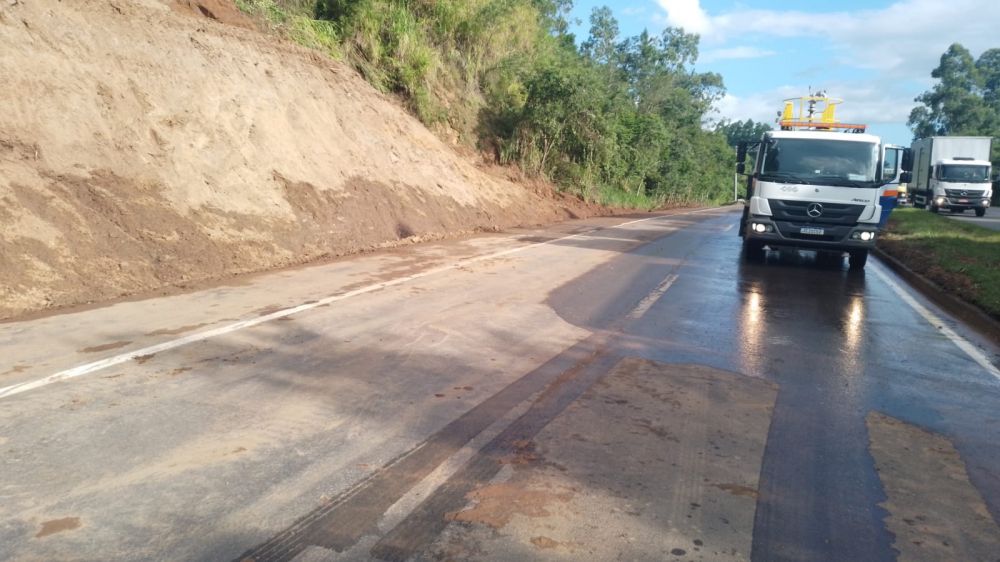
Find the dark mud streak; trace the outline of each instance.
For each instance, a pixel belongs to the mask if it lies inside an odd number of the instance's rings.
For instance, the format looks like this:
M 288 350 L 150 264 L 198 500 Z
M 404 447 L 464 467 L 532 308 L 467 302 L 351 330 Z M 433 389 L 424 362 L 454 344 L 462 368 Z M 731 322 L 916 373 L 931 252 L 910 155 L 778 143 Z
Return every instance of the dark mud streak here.
M 81 521 L 79 517 L 68 517 L 59 519 L 47 521 L 42 523 L 42 527 L 34 538 L 41 538 L 61 532 L 66 531 L 73 530 L 81 527 Z
M 602 346 L 598 346 L 589 359 L 563 374 L 531 407 L 528 411 L 488 444 L 467 464 L 455 474 L 373 547 L 371 553 L 372 557 L 389 562 L 404 561 L 423 552 L 449 524 L 447 514 L 460 510 L 465 504 L 467 495 L 484 482 L 490 481 L 511 455 L 515 455 L 523 443 L 531 440 L 560 413 L 602 377 L 607 375 L 618 361 L 618 356 L 606 353 Z
M 132 343 L 132 341 L 120 341 L 86 348 L 78 350 L 81 353 L 92 353 L 101 352 L 124 347 Z
M 198 324 L 190 325 L 172 329 L 160 329 L 144 334 L 147 336 L 177 335 L 195 330 L 208 325 L 208 323 L 200 323 Z
M 314 545 L 341 551 L 351 547 L 363 536 L 374 531 L 384 512 L 445 460 L 510 410 L 554 381 L 564 380 L 597 356 L 597 337 L 591 337 L 545 363 L 455 420 L 422 444 L 395 459 L 350 490 L 320 506 L 274 537 L 236 558 L 241 561 L 251 559 L 257 562 L 291 560 L 309 546 Z M 511 428 L 523 427 L 516 422 L 493 443 L 503 438 L 505 443 L 530 438 L 541 426 L 511 439 Z M 496 449 L 497 458 L 489 461 L 494 471 L 500 467 L 497 459 L 515 450 L 512 446 Z M 457 509 L 449 501 L 439 520 L 444 523 L 443 513 Z

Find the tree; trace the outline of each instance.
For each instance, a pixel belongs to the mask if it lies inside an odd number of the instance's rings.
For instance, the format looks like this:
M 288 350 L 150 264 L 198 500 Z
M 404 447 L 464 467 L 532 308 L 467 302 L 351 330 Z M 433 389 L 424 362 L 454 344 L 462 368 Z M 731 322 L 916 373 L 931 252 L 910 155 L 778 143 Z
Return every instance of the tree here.
M 1000 136 L 1000 48 L 988 49 L 975 61 L 970 52 L 958 43 L 951 45 L 941 57 L 939 66 L 932 71 L 931 76 L 939 81 L 932 89 L 914 99 L 922 104 L 912 110 L 908 123 L 917 138 L 938 135 Z M 1000 166 L 1000 143 L 994 142 L 993 162 L 995 167 Z
M 619 32 L 618 22 L 613 16 L 609 7 L 594 8 L 590 18 L 591 25 L 589 38 L 582 43 L 581 48 L 583 54 L 599 64 L 614 67 L 617 63 L 617 43 Z
M 743 121 L 722 121 L 717 125 L 715 130 L 725 136 L 729 145 L 734 147 L 741 142 L 759 141 L 765 131 L 773 130 L 769 124 L 761 122 L 756 122 L 751 119 Z
M 983 74 L 969 51 L 955 42 L 941 57 L 939 66 L 932 71 L 931 76 L 939 81 L 932 89 L 914 99 L 923 105 L 912 109 L 908 122 L 916 137 L 939 135 L 974 135 L 992 132 L 991 127 L 997 119 L 996 111 L 988 106 L 983 95 Z M 981 66 L 989 73 L 996 67 L 995 62 L 1000 56 L 988 50 Z

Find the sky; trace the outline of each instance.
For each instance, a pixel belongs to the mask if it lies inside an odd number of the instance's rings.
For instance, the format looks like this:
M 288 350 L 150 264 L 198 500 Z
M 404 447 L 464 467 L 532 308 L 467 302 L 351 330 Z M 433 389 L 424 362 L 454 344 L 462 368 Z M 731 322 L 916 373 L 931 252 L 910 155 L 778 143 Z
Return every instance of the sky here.
M 609 6 L 618 21 L 622 37 L 636 36 L 645 29 L 657 34 L 669 25 L 700 34 L 699 58 L 695 68 L 698 72 L 717 72 L 723 76 L 727 94 L 716 106 L 715 119 L 744 120 L 748 118 L 772 124 L 783 100 L 821 90 L 845 101 L 836 111 L 840 121 L 868 123 L 868 131 L 881 136 L 887 142 L 909 146 L 913 134 L 905 124 L 912 108 L 917 105 L 913 98 L 935 85 L 931 73 L 950 44 L 961 43 L 976 57 L 988 48 L 1000 47 L 1000 0 L 899 0 L 895 2 L 846 0 L 823 3 L 747 0 L 575 0 L 571 17 L 580 21 L 573 29 L 580 41 L 589 36 L 589 16 L 594 7 Z

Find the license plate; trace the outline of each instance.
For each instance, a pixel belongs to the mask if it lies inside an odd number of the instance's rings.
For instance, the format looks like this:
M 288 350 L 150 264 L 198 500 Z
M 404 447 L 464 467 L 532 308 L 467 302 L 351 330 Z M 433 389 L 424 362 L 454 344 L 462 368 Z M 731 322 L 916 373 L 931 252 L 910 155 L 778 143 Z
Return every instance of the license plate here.
M 958 202 L 961 203 L 967 203 L 970 201 L 967 199 L 959 199 Z
M 799 230 L 801 234 L 814 235 L 824 235 L 824 228 L 807 227 L 803 227 Z

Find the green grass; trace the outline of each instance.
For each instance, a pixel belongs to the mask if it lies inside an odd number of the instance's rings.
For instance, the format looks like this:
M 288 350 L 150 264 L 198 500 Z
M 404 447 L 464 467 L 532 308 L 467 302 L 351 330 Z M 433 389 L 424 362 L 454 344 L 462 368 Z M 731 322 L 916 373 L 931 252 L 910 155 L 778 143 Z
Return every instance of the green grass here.
M 913 269 L 947 289 L 952 289 L 962 298 L 978 306 L 994 317 L 1000 319 L 1000 232 L 975 225 L 948 219 L 923 210 L 913 209 L 897 209 L 891 215 L 888 228 L 880 243 L 880 247 Z
M 299 0 L 235 0 L 236 6 L 243 12 L 253 17 L 274 32 L 284 36 L 305 47 L 323 52 L 332 58 L 343 59 L 341 42 L 334 25 L 330 22 L 312 18 L 313 1 Z

